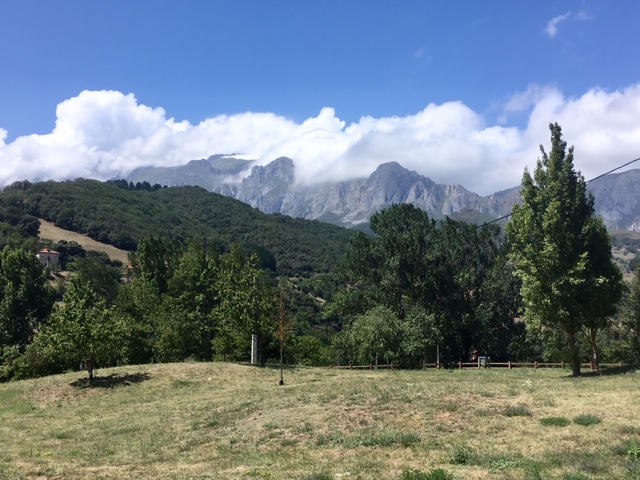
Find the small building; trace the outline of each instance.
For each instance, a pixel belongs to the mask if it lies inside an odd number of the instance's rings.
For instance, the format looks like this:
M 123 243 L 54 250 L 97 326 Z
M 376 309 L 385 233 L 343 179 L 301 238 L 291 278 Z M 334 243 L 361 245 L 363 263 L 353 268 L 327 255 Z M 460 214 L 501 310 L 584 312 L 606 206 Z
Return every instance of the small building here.
M 52 267 L 58 264 L 60 257 L 61 253 L 50 249 L 44 249 L 37 252 L 38 258 L 42 264 L 46 267 Z

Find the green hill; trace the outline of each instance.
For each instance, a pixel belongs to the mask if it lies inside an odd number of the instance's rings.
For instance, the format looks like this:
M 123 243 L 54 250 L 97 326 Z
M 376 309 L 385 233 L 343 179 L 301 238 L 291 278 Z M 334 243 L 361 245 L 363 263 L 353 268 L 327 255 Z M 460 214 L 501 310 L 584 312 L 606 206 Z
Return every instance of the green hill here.
M 267 215 L 239 201 L 210 192 L 198 187 L 179 187 L 155 189 L 149 186 L 134 190 L 119 188 L 118 183 L 79 179 L 74 181 L 32 183 L 19 181 L 0 192 L 0 244 L 19 235 L 28 236 L 34 232 L 29 226 L 34 217 L 46 219 L 61 228 L 88 235 L 92 239 L 126 250 L 134 250 L 138 240 L 146 235 L 162 236 L 183 240 L 196 236 L 207 239 L 212 245 L 227 246 L 235 241 L 250 249 L 265 249 L 275 256 L 279 274 L 291 275 L 330 271 L 340 259 L 352 232 L 326 223 L 296 219 L 281 215 Z

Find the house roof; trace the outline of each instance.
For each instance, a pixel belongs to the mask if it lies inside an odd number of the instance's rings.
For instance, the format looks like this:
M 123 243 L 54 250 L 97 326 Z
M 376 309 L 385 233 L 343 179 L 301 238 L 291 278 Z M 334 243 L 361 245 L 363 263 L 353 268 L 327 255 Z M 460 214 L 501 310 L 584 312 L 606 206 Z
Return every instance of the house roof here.
M 50 249 L 44 249 L 37 252 L 39 254 L 49 254 L 60 255 L 60 252 L 55 251 Z

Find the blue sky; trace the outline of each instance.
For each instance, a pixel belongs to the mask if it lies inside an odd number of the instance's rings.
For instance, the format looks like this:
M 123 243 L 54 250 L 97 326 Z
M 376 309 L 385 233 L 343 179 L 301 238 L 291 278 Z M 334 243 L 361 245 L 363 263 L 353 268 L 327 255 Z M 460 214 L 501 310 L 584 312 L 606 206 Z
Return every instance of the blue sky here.
M 482 194 L 518 184 L 524 165 L 534 165 L 539 143 L 548 143 L 547 123 L 559 120 L 569 143 L 589 146 L 584 164 L 576 164 L 587 176 L 640 156 L 639 101 L 640 2 L 634 1 L 369 1 L 235 1 L 108 1 L 4 1 L 0 6 L 0 130 L 0 184 L 15 180 L 91 176 L 102 179 L 125 174 L 139 165 L 172 165 L 217 153 L 238 152 L 264 163 L 283 153 L 292 157 L 316 178 L 339 179 L 368 174 L 379 162 L 395 160 L 440 182 L 459 183 Z M 596 146 L 593 134 L 604 137 Z

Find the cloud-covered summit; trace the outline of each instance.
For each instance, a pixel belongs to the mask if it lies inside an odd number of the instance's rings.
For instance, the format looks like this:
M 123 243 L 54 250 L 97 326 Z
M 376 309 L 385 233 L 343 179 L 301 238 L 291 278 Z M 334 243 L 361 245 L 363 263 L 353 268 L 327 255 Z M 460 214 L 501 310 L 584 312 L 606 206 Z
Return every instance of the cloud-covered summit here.
M 297 181 L 306 184 L 366 177 L 381 163 L 395 161 L 440 183 L 458 183 L 477 193 L 487 194 L 519 184 L 525 165 L 532 169 L 539 154 L 539 144 L 548 145 L 548 123 L 557 121 L 562 126 L 567 142 L 576 146 L 576 167 L 588 178 L 640 156 L 640 83 L 624 89 L 610 92 L 594 88 L 577 98 L 567 98 L 556 88 L 532 85 L 527 91 L 515 94 L 502 105 L 501 124 L 489 125 L 484 116 L 458 101 L 429 105 L 417 114 L 401 117 L 364 117 L 348 126 L 332 108 L 325 107 L 316 116 L 299 123 L 273 113 L 246 113 L 216 116 L 195 124 L 168 117 L 164 109 L 140 104 L 134 95 L 113 91 L 86 91 L 57 105 L 55 128 L 49 134 L 21 136 L 6 144 L 7 131 L 0 129 L 0 186 L 19 180 L 71 179 L 79 177 L 105 179 L 124 176 L 140 166 L 173 166 L 221 152 L 236 152 L 263 165 L 283 155 L 295 160 Z M 509 117 L 517 113 L 527 115 L 526 127 L 508 126 Z

